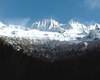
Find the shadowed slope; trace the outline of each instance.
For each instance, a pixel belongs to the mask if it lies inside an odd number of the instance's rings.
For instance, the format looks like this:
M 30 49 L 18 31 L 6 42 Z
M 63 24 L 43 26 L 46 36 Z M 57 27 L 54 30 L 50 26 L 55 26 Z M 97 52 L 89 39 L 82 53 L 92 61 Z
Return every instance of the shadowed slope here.
M 100 49 L 99 45 L 96 47 L 90 46 L 92 47 L 82 52 L 83 54 L 81 55 L 80 53 L 74 52 L 78 55 L 71 56 L 68 56 L 66 55 L 60 58 L 59 57 L 55 59 L 55 57 L 52 57 L 48 58 L 45 56 L 32 55 L 28 56 L 29 52 L 24 52 L 24 48 L 22 48 L 19 50 L 14 47 L 15 46 L 8 43 L 1 39 L 0 42 L 0 66 L 1 80 L 44 80 L 66 80 L 81 79 L 87 80 L 88 78 L 91 79 L 96 78 L 100 73 Z M 45 52 L 45 54 L 51 53 L 49 52 Z M 64 54 L 60 52 L 56 54 Z M 35 54 L 34 52 L 33 54 Z

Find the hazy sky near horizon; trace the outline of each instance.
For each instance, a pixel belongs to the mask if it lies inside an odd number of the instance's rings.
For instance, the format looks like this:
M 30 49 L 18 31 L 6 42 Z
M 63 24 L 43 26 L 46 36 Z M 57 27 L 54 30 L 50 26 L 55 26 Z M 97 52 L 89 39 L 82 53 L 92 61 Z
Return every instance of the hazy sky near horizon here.
M 40 21 L 44 19 L 54 19 L 59 22 L 61 23 L 65 23 L 72 19 L 76 21 L 78 21 L 85 24 L 92 24 L 96 22 L 100 24 L 100 0 L 0 0 L 0 21 L 7 24 L 17 24 L 25 26 L 31 24 L 36 21 Z

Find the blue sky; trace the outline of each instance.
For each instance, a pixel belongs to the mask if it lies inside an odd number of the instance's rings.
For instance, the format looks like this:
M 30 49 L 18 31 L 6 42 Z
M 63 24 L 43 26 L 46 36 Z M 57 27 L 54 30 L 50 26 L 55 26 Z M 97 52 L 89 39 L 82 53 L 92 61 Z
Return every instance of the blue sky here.
M 28 26 L 34 22 L 37 21 L 41 21 L 43 19 L 51 19 L 51 18 L 56 20 L 61 23 L 65 23 L 72 19 L 73 19 L 82 23 L 87 24 L 91 24 L 96 23 L 94 22 L 100 23 L 100 0 L 0 0 L 0 21 L 7 24 L 19 24 L 24 26 L 28 25 Z

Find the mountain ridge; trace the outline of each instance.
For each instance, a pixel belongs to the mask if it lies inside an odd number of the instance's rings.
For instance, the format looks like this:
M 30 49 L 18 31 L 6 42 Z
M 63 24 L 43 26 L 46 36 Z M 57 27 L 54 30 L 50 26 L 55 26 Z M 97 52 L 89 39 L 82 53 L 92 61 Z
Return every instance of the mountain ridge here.
M 26 28 L 22 26 L 18 25 L 11 25 L 7 26 L 1 22 L 0 23 L 0 36 L 6 36 L 19 37 L 23 37 L 33 39 L 41 39 L 39 40 L 43 39 L 58 40 L 63 41 L 78 40 L 80 37 L 81 41 L 83 38 L 88 40 L 87 36 L 91 36 L 91 39 L 98 38 L 100 38 L 99 35 L 100 37 L 99 31 L 95 31 L 100 29 L 100 24 L 95 23 L 94 25 L 87 26 L 78 22 L 77 22 L 73 20 L 71 20 L 65 24 L 60 23 L 52 19 L 44 19 L 44 20 L 33 23 L 31 27 Z M 91 33 L 92 35 L 89 34 Z

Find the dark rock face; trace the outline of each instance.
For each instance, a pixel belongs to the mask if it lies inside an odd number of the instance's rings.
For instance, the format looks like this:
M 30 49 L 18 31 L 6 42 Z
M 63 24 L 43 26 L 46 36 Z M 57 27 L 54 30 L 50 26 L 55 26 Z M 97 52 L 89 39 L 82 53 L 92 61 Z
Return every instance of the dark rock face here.
M 18 51 L 17 51 L 10 45 L 5 44 L 2 42 L 0 42 L 0 74 L 1 72 L 0 78 L 1 78 L 0 80 L 71 80 L 75 79 L 86 80 L 96 78 L 99 76 L 100 72 L 100 52 L 99 47 L 95 49 L 92 51 L 87 51 L 85 52 L 89 54 L 78 55 L 73 57 L 66 57 L 58 59 L 55 59 L 55 60 L 51 62 L 44 58 L 28 56 L 25 53 L 24 55 L 22 50 Z

